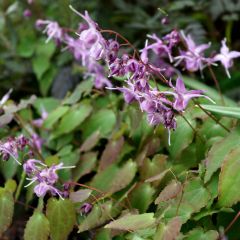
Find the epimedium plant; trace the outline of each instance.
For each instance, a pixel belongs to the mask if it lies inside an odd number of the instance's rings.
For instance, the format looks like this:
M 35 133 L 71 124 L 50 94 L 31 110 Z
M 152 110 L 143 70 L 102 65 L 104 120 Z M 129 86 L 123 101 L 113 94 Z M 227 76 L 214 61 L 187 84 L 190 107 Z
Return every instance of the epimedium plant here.
M 11 92 L 7 93 L 1 100 L 1 111 L 2 139 L 0 149 L 2 158 L 1 170 L 6 182 L 0 191 L 1 223 L 0 234 L 10 234 L 14 210 L 20 203 L 26 206 L 21 211 L 30 215 L 24 230 L 24 239 L 73 239 L 77 236 L 86 239 L 221 239 L 235 234 L 232 227 L 238 216 L 240 196 L 237 191 L 239 183 L 238 171 L 239 165 L 239 134 L 237 104 L 213 89 L 205 92 L 206 87 L 200 83 L 181 76 L 180 70 L 173 66 L 173 62 L 191 72 L 208 68 L 218 88 L 218 84 L 211 65 L 221 62 L 228 76 L 233 58 L 239 57 L 239 52 L 229 50 L 224 39 L 219 54 L 205 56 L 204 51 L 211 46 L 207 44 L 198 45 L 188 36 L 176 29 L 161 38 L 156 35 L 150 35 L 145 47 L 139 52 L 125 37 L 112 30 L 103 30 L 91 19 L 87 12 L 83 15 L 73 10 L 84 19 L 77 31 L 60 26 L 57 22 L 42 19 L 36 22 L 37 28 L 43 28 L 48 37 L 46 41 L 49 45 L 53 38 L 57 45 L 71 52 L 84 68 L 85 79 L 70 93 L 62 100 L 32 97 L 17 104 L 9 100 Z M 223 222 L 228 215 L 237 216 L 233 221 Z M 41 52 L 49 53 L 48 45 L 43 45 Z M 214 102 L 221 106 L 209 105 L 209 101 Z M 105 38 L 106 33 L 114 38 Z M 170 78 L 177 79 L 174 85 Z M 187 90 L 186 85 L 196 90 Z M 15 121 L 19 127 L 12 127 Z M 123 93 L 124 99 L 119 92 Z

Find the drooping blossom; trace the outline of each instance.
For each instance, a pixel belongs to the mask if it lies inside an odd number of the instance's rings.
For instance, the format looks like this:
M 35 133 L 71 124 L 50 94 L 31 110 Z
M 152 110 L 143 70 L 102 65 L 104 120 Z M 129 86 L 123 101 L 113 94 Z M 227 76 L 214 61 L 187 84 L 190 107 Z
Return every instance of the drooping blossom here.
M 32 123 L 35 127 L 40 128 L 42 127 L 44 120 L 48 117 L 48 113 L 43 106 L 41 112 L 41 117 L 32 121 Z
M 190 35 L 184 36 L 186 35 L 182 32 L 181 31 L 183 39 L 186 46 L 186 50 L 180 50 L 180 55 L 174 58 L 177 61 L 175 65 L 176 67 L 180 62 L 184 61 L 185 67 L 188 71 L 192 72 L 199 71 L 199 69 L 202 73 L 202 71 L 208 64 L 212 64 L 213 63 L 212 59 L 208 58 L 204 56 L 204 51 L 208 49 L 209 48 L 211 44 L 210 43 L 197 45 L 195 43 Z
M 12 93 L 13 89 L 10 89 L 2 98 L 0 101 L 0 107 L 1 109 L 3 105 L 7 102 L 10 97 L 11 93 Z
M 25 9 L 23 13 L 23 16 L 26 18 L 30 18 L 32 15 L 32 11 L 29 9 Z
M 41 153 L 42 151 L 42 146 L 44 142 L 44 141 L 38 134 L 34 133 L 31 135 L 31 140 L 30 144 L 34 149 L 38 149 L 36 150 Z
M 24 187 L 27 187 L 36 182 L 36 187 L 35 185 L 34 190 L 35 194 L 39 197 L 44 197 L 48 191 L 49 192 L 54 196 L 57 195 L 61 198 L 66 195 L 64 193 L 55 186 L 58 181 L 58 176 L 57 171 L 63 169 L 67 169 L 75 167 L 73 166 L 63 166 L 63 163 L 49 167 L 48 168 L 45 164 L 38 160 L 34 159 L 29 159 L 29 160 L 25 162 L 23 166 L 24 170 L 28 176 L 27 180 L 31 181 Z
M 29 145 L 29 140 L 25 137 L 22 135 L 21 135 L 17 137 L 9 137 L 6 141 L 2 142 L 1 140 L 0 145 L 0 155 L 1 155 L 3 160 L 6 161 L 11 157 L 19 164 L 21 164 L 18 159 L 19 153 L 19 151 L 24 151 L 25 147 Z
M 89 203 L 84 203 L 81 207 L 80 211 L 82 215 L 83 214 L 86 215 L 92 211 L 93 205 Z
M 236 51 L 230 51 L 226 44 L 226 39 L 225 39 L 221 41 L 222 45 L 222 46 L 220 50 L 220 53 L 215 56 L 213 60 L 216 61 L 220 61 L 224 68 L 228 77 L 231 78 L 229 71 L 229 67 L 230 69 L 233 65 L 233 59 L 236 58 L 240 57 L 240 52 Z
M 200 90 L 190 90 L 188 91 L 185 86 L 183 81 L 179 76 L 176 81 L 176 86 L 174 87 L 171 83 L 171 86 L 174 91 L 175 92 L 164 92 L 167 94 L 173 95 L 175 100 L 174 99 L 173 108 L 176 110 L 181 112 L 185 110 L 190 100 L 193 98 L 203 97 L 214 103 L 214 102 L 212 99 L 205 95 L 203 95 L 204 91 Z
M 167 55 L 169 58 L 170 62 L 174 61 L 171 53 L 171 47 L 167 46 L 164 41 L 165 40 L 160 39 L 156 34 L 151 34 L 153 35 L 147 35 L 149 39 L 150 39 L 154 42 L 151 44 L 150 44 L 146 47 L 144 47 L 148 49 L 146 50 L 151 50 L 157 55 L 162 56 Z
M 40 28 L 44 28 L 43 33 L 46 33 L 48 36 L 46 43 L 47 43 L 52 39 L 53 39 L 58 43 L 62 42 L 64 36 L 64 32 L 62 28 L 60 27 L 58 23 L 54 21 L 38 19 L 36 22 L 36 27 L 42 29 Z

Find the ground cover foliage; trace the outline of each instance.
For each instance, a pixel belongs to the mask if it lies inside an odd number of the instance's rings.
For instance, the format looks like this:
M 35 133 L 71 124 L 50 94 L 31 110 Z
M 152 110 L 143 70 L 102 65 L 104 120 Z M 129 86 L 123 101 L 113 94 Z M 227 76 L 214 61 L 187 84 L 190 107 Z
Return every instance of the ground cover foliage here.
M 46 43 L 47 36 L 37 29 L 35 25 L 37 19 L 48 19 L 59 22 L 62 27 L 77 29 L 80 18 L 69 8 L 69 4 L 82 13 L 86 8 L 91 16 L 104 29 L 111 29 L 118 32 L 126 38 L 138 49 L 144 48 L 146 34 L 155 33 L 162 37 L 174 29 L 182 29 L 193 36 L 195 42 L 199 44 L 211 41 L 213 52 L 219 51 L 222 39 L 226 37 L 229 48 L 240 52 L 239 34 L 237 26 L 240 8 L 239 1 L 135 1 L 53 1 L 4 1 L 0 2 L 0 46 L 1 92 L 2 96 L 13 89 L 0 103 L 1 113 L 0 120 L 1 152 L 0 171 L 1 175 L 0 202 L 0 235 L 2 239 L 34 239 L 38 240 L 91 239 L 103 240 L 114 239 L 142 240 L 207 239 L 239 239 L 239 220 L 240 150 L 239 103 L 239 59 L 235 60 L 229 80 L 221 67 L 212 66 L 219 86 L 213 81 L 211 71 L 206 67 L 202 73 L 184 71 L 178 66 L 184 85 L 189 89 L 201 90 L 216 103 L 214 104 L 204 98 L 198 98 L 189 102 L 187 108 L 176 114 L 177 128 L 172 132 L 169 145 L 169 132 L 163 124 L 150 125 L 145 112 L 141 111 L 138 102 L 127 104 L 121 92 L 96 87 L 93 76 L 85 76 L 86 70 L 80 60 L 76 60 L 69 51 L 60 46 L 52 39 Z M 113 75 L 110 79 L 114 86 L 122 86 L 125 78 Z M 166 92 L 166 84 L 150 78 L 151 84 Z M 45 181 L 38 183 L 41 174 L 41 180 L 48 177 L 53 182 L 46 189 Z M 30 158 L 40 162 L 27 162 Z M 36 181 L 34 174 L 39 174 Z

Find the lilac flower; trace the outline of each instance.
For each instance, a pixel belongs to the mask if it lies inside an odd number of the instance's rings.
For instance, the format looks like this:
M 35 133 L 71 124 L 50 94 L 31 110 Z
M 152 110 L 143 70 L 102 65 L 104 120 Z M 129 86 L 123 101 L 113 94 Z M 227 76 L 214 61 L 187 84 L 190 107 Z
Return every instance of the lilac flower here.
M 57 184 L 58 178 L 57 171 L 63 169 L 67 169 L 75 167 L 73 166 L 63 166 L 63 163 L 49 167 L 48 167 L 40 161 L 35 159 L 29 159 L 24 165 L 24 170 L 29 177 L 26 179 L 30 181 L 25 187 L 27 187 L 32 184 L 36 182 L 38 184 L 34 187 L 34 191 L 38 197 L 44 197 L 48 191 L 49 192 L 53 195 L 57 195 L 61 198 L 67 194 L 63 193 L 55 187 L 56 182 Z
M 7 141 L 3 142 L 0 142 L 0 155 L 2 155 L 2 159 L 5 161 L 7 161 L 11 156 L 18 164 L 22 164 L 18 161 L 18 151 L 23 151 L 25 147 L 29 144 L 29 140 L 27 139 L 22 135 L 20 136 L 15 138 L 13 137 L 8 138 Z
M 23 13 L 23 16 L 26 18 L 30 18 L 32 15 L 32 13 L 30 9 L 25 9 Z
M 86 214 L 90 213 L 93 207 L 92 204 L 88 203 L 84 203 L 81 207 L 81 212 L 82 214 Z
M 42 146 L 44 142 L 44 140 L 38 135 L 39 134 L 33 133 L 31 137 L 31 143 L 30 143 L 32 147 L 37 149 L 39 153 L 40 152 L 42 151 Z
M 44 120 L 48 117 L 48 113 L 43 107 L 41 113 L 41 118 L 36 119 L 32 121 L 32 123 L 35 127 L 40 128 L 42 127 Z
M 226 73 L 229 78 L 231 78 L 230 74 L 228 69 L 233 66 L 233 59 L 236 58 L 240 57 L 240 52 L 236 51 L 230 51 L 226 44 L 226 39 L 222 40 L 222 46 L 219 54 L 216 55 L 213 60 L 216 61 L 220 61 L 223 66 L 224 66 Z
M 185 110 L 187 106 L 189 101 L 193 98 L 203 97 L 209 100 L 214 103 L 214 101 L 210 98 L 207 96 L 203 95 L 204 91 L 200 90 L 189 90 L 191 91 L 186 90 L 183 80 L 181 78 L 177 78 L 176 83 L 176 87 L 172 86 L 171 82 L 170 85 L 174 90 L 174 92 L 164 92 L 165 94 L 169 94 L 174 96 L 175 100 L 173 104 L 173 108 L 176 110 L 181 112 Z
M 90 56 L 97 60 L 99 60 L 105 57 L 106 55 L 106 41 L 103 37 L 98 28 L 98 27 L 97 23 L 92 20 L 87 11 L 86 10 L 84 15 L 75 10 L 72 6 L 69 7 L 77 14 L 85 20 L 88 25 L 88 27 L 87 29 L 83 29 L 79 34 L 78 32 L 79 38 L 83 43 L 87 50 L 88 48 L 89 54 Z
M 189 34 L 187 37 L 182 31 L 182 36 L 184 41 L 186 45 L 187 51 L 184 51 L 180 50 L 180 56 L 175 57 L 175 60 L 178 60 L 176 64 L 174 65 L 176 66 L 181 62 L 184 60 L 185 64 L 185 68 L 189 71 L 194 72 L 199 70 L 202 71 L 206 65 L 207 66 L 208 64 L 212 64 L 212 60 L 208 58 L 204 57 L 204 51 L 210 47 L 210 43 L 206 44 L 202 44 L 197 46 Z
M 7 102 L 10 97 L 10 93 L 11 94 L 13 90 L 11 88 L 2 98 L 0 101 L 0 108 Z
M 175 46 L 180 42 L 180 35 L 178 31 L 174 29 L 174 30 L 170 32 L 170 33 L 166 35 L 162 38 L 165 43 L 167 44 L 169 49 L 171 49 Z
M 38 19 L 36 22 L 36 26 L 37 28 L 41 28 L 45 26 L 45 30 L 44 28 L 43 33 L 46 33 L 48 36 L 46 43 L 47 43 L 52 39 L 54 39 L 57 43 L 62 42 L 64 35 L 64 33 L 62 29 L 58 24 L 57 22 L 52 21 L 48 20 L 44 20 Z
M 29 159 L 28 161 L 23 164 L 23 168 L 27 175 L 30 175 L 34 173 L 35 172 L 40 170 L 42 166 L 46 167 L 48 165 L 46 165 L 39 160 L 33 159 Z M 37 165 L 38 163 L 39 165 L 39 166 Z
M 169 57 L 170 62 L 174 61 L 173 60 L 171 53 L 171 48 L 170 48 L 165 44 L 163 40 L 162 40 L 155 34 L 151 35 L 147 35 L 148 37 L 149 38 L 155 41 L 155 42 L 147 46 L 148 51 L 149 50 L 151 49 L 156 55 L 161 56 L 165 54 Z

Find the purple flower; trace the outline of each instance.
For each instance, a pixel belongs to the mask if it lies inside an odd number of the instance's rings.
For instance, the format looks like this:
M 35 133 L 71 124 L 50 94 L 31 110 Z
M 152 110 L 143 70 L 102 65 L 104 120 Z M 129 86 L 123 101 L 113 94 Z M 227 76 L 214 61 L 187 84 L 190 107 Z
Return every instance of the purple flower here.
M 222 46 L 219 54 L 216 55 L 213 60 L 216 61 L 220 61 L 223 66 L 225 69 L 226 73 L 229 78 L 231 78 L 230 74 L 228 69 L 233 66 L 233 59 L 236 58 L 240 57 L 240 52 L 236 51 L 230 51 L 226 44 L 226 39 L 222 40 Z
M 43 164 L 40 160 L 32 159 L 27 160 L 23 165 L 23 168 L 27 175 L 31 175 L 32 174 L 40 169 L 41 169 L 42 166 L 46 167 L 48 165 Z
M 18 137 L 10 137 L 4 142 L 0 142 L 0 154 L 2 155 L 2 159 L 5 161 L 7 161 L 11 156 L 18 164 L 22 164 L 18 161 L 18 151 L 23 151 L 26 146 L 29 145 L 29 140 L 25 137 L 22 135 Z
M 40 161 L 35 159 L 29 159 L 24 165 L 24 170 L 29 177 L 29 178 L 26 179 L 30 181 L 25 187 L 27 187 L 32 184 L 36 182 L 38 184 L 34 187 L 34 191 L 38 197 L 43 197 L 45 196 L 47 192 L 49 192 L 53 195 L 59 195 L 61 198 L 66 195 L 64 190 L 63 192 L 62 192 L 55 187 L 56 182 L 57 184 L 58 178 L 57 171 L 63 169 L 67 169 L 75 167 L 73 166 L 63 166 L 63 163 L 49 167 L 48 167 Z
M 171 48 L 170 48 L 165 44 L 163 40 L 162 40 L 155 34 L 151 35 L 148 35 L 148 39 L 149 38 L 155 41 L 155 42 L 147 46 L 148 51 L 149 50 L 151 49 L 155 54 L 159 56 L 163 56 L 167 54 L 167 55 L 169 58 L 170 62 L 172 62 L 173 61 L 171 53 Z
M 174 92 L 164 92 L 165 94 L 169 94 L 174 96 L 175 100 L 173 104 L 173 108 L 178 111 L 180 111 L 180 112 L 185 110 L 187 106 L 189 101 L 193 98 L 203 97 L 209 100 L 214 103 L 214 101 L 210 98 L 207 96 L 203 95 L 204 91 L 200 90 L 192 90 L 188 91 L 185 87 L 184 83 L 182 79 L 178 77 L 176 81 L 176 87 L 174 87 L 170 82 L 170 86 L 174 89 Z
M 63 199 L 62 196 L 61 191 L 60 191 L 56 188 L 51 185 L 50 185 L 45 182 L 41 182 L 35 186 L 34 189 L 35 194 L 39 197 L 43 197 L 45 196 L 47 192 L 51 192 L 51 193 L 53 196 L 57 195 L 61 198 Z
M 44 142 L 44 141 L 38 134 L 34 133 L 33 133 L 31 137 L 31 146 L 35 148 L 40 152 L 42 151 L 42 146 Z
M 48 117 L 48 113 L 43 107 L 41 113 L 41 118 L 36 119 L 32 121 L 32 123 L 35 127 L 40 128 L 42 127 L 44 120 Z
M 0 101 L 0 108 L 5 104 L 10 97 L 10 93 L 11 94 L 13 90 L 11 88 L 2 98 Z
M 57 22 L 52 21 L 48 20 L 44 20 L 38 19 L 36 22 L 36 26 L 37 28 L 41 28 L 45 26 L 45 30 L 44 28 L 43 33 L 46 33 L 48 36 L 46 43 L 47 43 L 52 39 L 54 39 L 57 43 L 62 42 L 64 35 L 64 33 L 62 29 L 58 24 Z
M 81 207 L 81 212 L 82 214 L 86 214 L 90 213 L 93 207 L 92 204 L 88 203 L 84 203 Z
M 208 64 L 212 64 L 212 60 L 208 58 L 204 57 L 204 51 L 210 47 L 210 43 L 206 44 L 202 44 L 197 46 L 193 40 L 190 35 L 186 36 L 184 36 L 186 35 L 182 32 L 181 31 L 183 39 L 186 45 L 187 51 L 184 51 L 180 50 L 180 56 L 175 57 L 175 60 L 178 60 L 176 64 L 174 65 L 176 66 L 181 62 L 184 60 L 185 64 L 185 67 L 188 71 L 193 72 L 200 70 L 201 72 L 204 68 L 204 67 L 208 65 Z
M 30 18 L 32 15 L 32 13 L 30 9 L 25 9 L 23 13 L 23 16 L 26 18 Z

